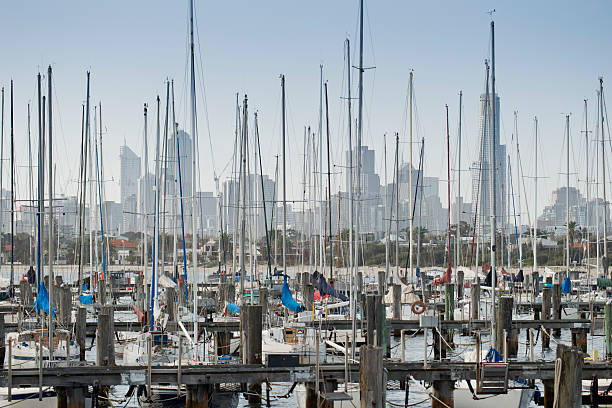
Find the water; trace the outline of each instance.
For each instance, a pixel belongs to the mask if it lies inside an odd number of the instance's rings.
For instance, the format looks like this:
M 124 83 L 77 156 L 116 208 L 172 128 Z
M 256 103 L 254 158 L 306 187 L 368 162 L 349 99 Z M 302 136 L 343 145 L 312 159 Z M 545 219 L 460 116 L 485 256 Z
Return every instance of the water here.
M 541 351 L 541 337 L 537 338 L 534 348 L 535 361 L 554 361 L 556 354 L 556 342 L 567 345 L 571 345 L 571 334 L 569 330 L 562 330 L 560 338 L 551 337 L 550 350 Z M 277 397 L 286 393 L 292 384 L 286 383 L 272 383 L 271 400 L 271 406 L 281 408 L 297 407 L 297 402 L 293 393 L 289 398 L 279 399 Z M 406 360 L 423 362 L 423 336 L 420 334 L 414 337 L 405 336 L 405 344 Z M 462 361 L 465 353 L 475 349 L 475 339 L 470 336 L 462 336 L 456 332 L 454 339 L 456 346 L 455 351 L 446 353 L 453 360 Z M 399 389 L 399 382 L 389 382 L 387 393 L 387 407 L 391 408 L 398 405 L 403 406 L 405 396 L 404 391 Z M 409 404 L 416 404 L 413 406 L 428 407 L 432 405 L 426 393 L 417 384 L 411 384 L 409 395 Z M 605 355 L 605 342 L 603 336 L 592 336 L 588 334 L 588 354 L 593 356 L 593 350 L 598 350 L 599 357 Z M 529 361 L 529 352 L 527 330 L 521 330 L 519 337 L 519 348 L 517 361 Z M 401 340 L 391 337 L 391 358 L 401 358 Z M 114 406 L 139 407 L 135 395 L 130 402 L 117 402 Z M 428 350 L 429 362 L 433 359 L 432 343 L 433 339 L 431 331 L 428 331 Z M 127 392 L 128 386 L 113 387 L 113 395 L 123 395 Z M 482 349 L 487 350 L 490 344 L 490 336 L 482 335 Z M 247 400 L 241 394 L 238 407 L 243 408 L 249 407 Z M 88 353 L 88 359 L 95 359 L 95 348 Z M 514 316 L 514 319 L 527 319 L 531 316 Z M 536 385 L 543 391 L 543 385 L 537 380 Z M 355 407 L 359 407 L 359 401 L 352 401 Z M 339 384 L 340 392 L 343 388 L 343 384 Z M 537 406 L 532 403 L 533 407 Z

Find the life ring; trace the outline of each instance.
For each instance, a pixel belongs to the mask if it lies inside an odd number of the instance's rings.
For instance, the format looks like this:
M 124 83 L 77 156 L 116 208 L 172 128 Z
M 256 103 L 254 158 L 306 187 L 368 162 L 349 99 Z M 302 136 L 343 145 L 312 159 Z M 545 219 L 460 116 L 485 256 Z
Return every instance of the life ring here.
M 274 310 L 275 315 L 280 316 L 278 317 L 283 317 L 283 314 L 281 309 L 282 307 L 282 303 L 277 303 L 275 307 Z
M 413 314 L 418 315 L 422 314 L 425 311 L 426 307 L 423 301 L 419 300 L 418 300 L 411 304 L 411 310 Z

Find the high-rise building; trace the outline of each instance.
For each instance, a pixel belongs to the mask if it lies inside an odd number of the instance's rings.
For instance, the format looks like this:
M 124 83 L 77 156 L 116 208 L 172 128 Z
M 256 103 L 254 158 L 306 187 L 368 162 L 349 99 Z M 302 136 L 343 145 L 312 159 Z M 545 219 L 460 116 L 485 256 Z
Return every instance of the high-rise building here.
M 472 197 L 473 213 L 477 213 L 477 224 L 486 238 L 490 236 L 490 224 L 492 209 L 491 205 L 492 179 L 491 174 L 493 168 L 495 172 L 495 208 L 496 224 L 498 229 L 503 229 L 505 225 L 505 194 L 507 194 L 506 182 L 506 146 L 500 143 L 500 97 L 495 94 L 495 123 L 493 124 L 493 112 L 491 95 L 481 94 L 480 99 L 480 144 L 479 159 L 472 164 Z M 493 148 L 495 152 L 495 165 L 491 166 Z M 495 129 L 495 139 L 493 142 L 493 125 Z
M 375 171 L 375 151 L 366 146 L 360 146 L 361 164 L 360 180 L 361 198 L 361 202 L 359 218 L 360 222 L 360 228 L 362 233 L 373 232 L 377 226 L 375 220 L 372 216 L 374 212 L 373 208 L 379 205 L 380 197 L 380 177 Z M 356 169 L 358 156 L 356 150 L 353 150 L 352 156 L 353 168 Z M 354 181 L 353 185 L 355 197 L 357 197 L 357 178 L 356 180 L 357 173 L 354 169 L 353 173 Z M 347 167 L 349 164 L 349 152 L 345 152 Z M 347 171 L 347 187 L 349 180 Z M 348 213 L 348 207 L 346 207 L 346 213 Z
M 257 237 L 265 235 L 264 222 L 264 206 L 258 203 L 265 202 L 265 217 L 269 227 L 272 220 L 272 216 L 279 221 L 277 210 L 274 205 L 274 201 L 278 201 L 275 191 L 276 186 L 275 181 L 266 175 L 261 176 L 257 175 L 249 174 L 246 179 L 247 183 L 247 201 L 254 204 L 247 204 L 247 215 L 252 220 L 255 215 L 257 218 Z M 223 182 L 222 203 L 222 209 L 224 229 L 229 233 L 233 231 L 236 224 L 236 220 L 240 220 L 240 199 L 239 180 L 231 179 Z M 263 184 L 263 198 L 262 195 L 262 182 Z M 255 224 L 250 227 L 255 229 Z
M 123 217 L 121 232 L 136 231 L 141 229 L 137 227 L 138 196 L 138 183 L 141 172 L 141 160 L 125 143 L 120 149 L 120 179 L 121 201 Z
M 167 182 L 166 189 L 166 194 L 175 197 L 183 197 L 183 208 L 185 232 L 190 234 L 192 229 L 192 210 L 191 199 L 193 194 L 192 189 L 192 140 L 189 134 L 182 130 L 178 130 L 176 136 L 173 134 L 169 136 L 167 141 L 168 145 L 166 177 Z M 180 211 L 180 206 L 177 206 L 177 215 Z M 180 163 L 176 158 L 180 158 Z M 179 172 L 179 163 L 180 165 L 180 175 Z M 177 156 L 177 148 L 179 153 Z

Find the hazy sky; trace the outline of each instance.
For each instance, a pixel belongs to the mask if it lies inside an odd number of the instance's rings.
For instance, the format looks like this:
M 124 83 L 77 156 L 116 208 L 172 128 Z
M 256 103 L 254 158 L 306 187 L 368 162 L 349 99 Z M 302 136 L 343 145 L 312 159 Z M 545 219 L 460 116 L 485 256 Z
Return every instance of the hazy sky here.
M 593 128 L 598 77 L 611 78 L 611 4 L 606 1 L 514 1 L 371 1 L 366 1 L 364 66 L 373 67 L 364 74 L 364 143 L 376 149 L 377 168 L 383 178 L 383 134 L 401 133 L 400 157 L 408 158 L 406 100 L 409 70 L 414 70 L 417 117 L 415 140 L 425 137 L 426 173 L 446 179 L 444 104 L 449 104 L 452 153 L 456 157 L 458 91 L 464 93 L 463 170 L 478 156 L 478 96 L 484 89 L 484 60 L 490 54 L 489 11 L 495 8 L 497 87 L 501 100 L 501 141 L 510 143 L 513 131 L 513 110 L 517 110 L 524 174 L 533 175 L 533 115 L 540 120 L 541 206 L 550 202 L 552 188 L 565 182 L 564 113 L 571 113 L 572 183 L 584 190 L 585 171 L 583 99 L 590 99 L 589 128 Z M 19 196 L 27 195 L 27 101 L 36 102 L 36 74 L 51 64 L 54 71 L 54 156 L 58 169 L 57 191 L 72 194 L 76 191 L 81 125 L 81 105 L 85 99 L 86 71 L 91 70 L 91 104 L 102 102 L 106 198 L 119 200 L 119 147 L 124 141 L 140 155 L 142 151 L 143 103 L 150 103 L 149 135 L 154 134 L 154 102 L 157 94 L 165 100 L 165 79 L 174 78 L 179 124 L 186 124 L 188 53 L 188 1 L 33 1 L 3 1 L 0 28 L 0 84 L 5 87 L 5 136 L 10 132 L 8 87 L 12 78 L 15 82 L 14 113 Z M 273 176 L 275 156 L 280 153 L 280 73 L 286 74 L 288 110 L 288 165 L 289 197 L 300 199 L 303 127 L 308 124 L 318 131 L 319 89 L 319 65 L 324 64 L 324 79 L 328 80 L 332 161 L 340 167 L 347 144 L 346 101 L 346 68 L 344 39 L 351 38 L 352 64 L 357 65 L 358 0 L 304 1 L 196 1 L 197 80 L 201 190 L 214 190 L 212 163 L 222 178 L 228 177 L 233 147 L 236 93 L 248 94 L 250 112 L 259 111 L 264 170 Z M 470 199 L 469 173 L 463 173 L 462 192 Z M 332 189 L 345 182 L 337 166 Z M 442 202 L 446 207 L 445 184 L 440 183 Z M 357 71 L 352 69 L 354 97 L 356 93 Z M 528 195 L 532 195 L 532 179 L 525 179 Z M 37 123 L 33 115 L 32 134 L 36 135 Z M 515 147 L 508 150 L 515 157 Z

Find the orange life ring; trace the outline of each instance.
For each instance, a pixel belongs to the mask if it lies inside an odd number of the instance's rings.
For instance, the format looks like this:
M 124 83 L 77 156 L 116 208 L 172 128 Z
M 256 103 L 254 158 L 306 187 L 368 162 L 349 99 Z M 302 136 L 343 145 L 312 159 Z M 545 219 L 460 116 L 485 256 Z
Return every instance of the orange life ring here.
M 274 311 L 275 315 L 280 316 L 278 317 L 283 317 L 283 314 L 281 310 L 282 306 L 282 303 L 278 303 L 275 307 Z
M 412 313 L 416 315 L 422 314 L 425 311 L 426 307 L 423 301 L 419 300 L 416 300 L 411 306 Z

